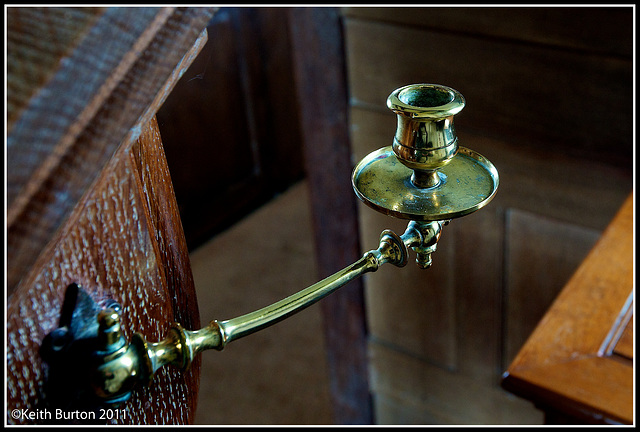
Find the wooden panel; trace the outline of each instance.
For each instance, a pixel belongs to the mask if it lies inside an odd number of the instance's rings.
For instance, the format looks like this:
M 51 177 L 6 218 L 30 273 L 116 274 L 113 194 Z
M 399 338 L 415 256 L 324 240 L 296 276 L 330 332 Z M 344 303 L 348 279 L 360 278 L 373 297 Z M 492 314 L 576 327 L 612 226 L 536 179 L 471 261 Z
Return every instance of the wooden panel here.
M 295 75 L 293 61 L 293 50 L 292 31 L 290 27 L 291 14 L 287 8 L 271 7 L 240 8 L 241 14 L 237 31 L 242 37 L 241 45 L 245 56 L 246 80 L 245 84 L 249 104 L 252 111 L 248 116 L 252 128 L 253 140 L 259 143 L 260 168 L 275 190 L 284 188 L 304 176 L 304 160 L 301 145 L 302 129 L 300 109 L 297 100 L 297 89 L 294 83 Z
M 342 12 L 346 17 L 364 20 L 372 20 L 450 32 L 463 33 L 472 37 L 507 39 L 520 42 L 541 44 L 609 55 L 617 55 L 631 58 L 633 48 L 633 36 L 632 31 L 633 11 L 630 7 L 474 7 L 425 7 L 378 8 L 358 7 L 343 8 Z
M 11 33 L 8 46 L 10 71 L 7 97 L 12 101 L 11 126 L 7 140 L 7 265 L 7 342 L 8 400 L 11 407 L 32 409 L 42 406 L 40 391 L 43 375 L 38 349 L 44 335 L 56 327 L 63 294 L 69 282 L 78 282 L 101 304 L 111 298 L 123 304 L 123 327 L 128 338 L 137 329 L 151 340 L 162 338 L 170 320 L 184 322 L 189 329 L 200 325 L 186 247 L 157 126 L 153 118 L 158 107 L 205 42 L 204 26 L 214 8 L 24 8 L 8 10 Z M 185 374 L 172 370 L 163 371 L 151 388 L 136 392 L 125 408 L 127 416 L 116 421 L 141 424 L 188 423 L 193 419 L 200 367 L 198 363 L 193 370 Z M 7 419 L 11 422 L 28 422 L 28 419 Z
M 71 283 L 78 283 L 101 305 L 111 298 L 122 305 L 122 329 L 128 341 L 134 331 L 139 331 L 150 341 L 162 340 L 172 321 L 184 323 L 186 328 L 199 328 L 199 318 L 189 260 L 157 127 L 155 120 L 144 130 L 136 145 L 123 145 L 101 173 L 96 183 L 75 207 L 70 218 L 42 253 L 29 274 L 8 298 L 7 317 L 7 388 L 8 404 L 7 421 L 11 423 L 33 423 L 25 418 L 12 419 L 9 413 L 12 409 L 33 410 L 42 407 L 43 366 L 38 351 L 43 337 L 57 326 L 65 288 Z M 107 422 L 131 424 L 184 424 L 193 421 L 199 381 L 199 359 L 186 374 L 173 368 L 165 368 L 157 373 L 152 386 L 134 391 L 131 399 L 124 407 L 127 416 Z
M 453 229 L 446 227 L 433 257 L 434 264 L 428 271 L 418 268 L 413 254 L 406 267 L 384 266 L 374 273 L 366 276 L 366 300 L 367 320 L 369 324 L 370 339 L 378 343 L 418 357 L 447 369 L 459 368 L 456 338 L 456 301 L 460 301 L 455 290 L 453 269 L 454 269 L 457 236 Z M 359 211 L 363 251 L 377 248 L 381 232 L 386 229 L 391 229 L 401 236 L 406 228 L 407 222 L 380 214 L 360 203 Z
M 533 367 L 516 372 L 517 376 L 507 387 L 512 388 L 519 388 L 518 393 L 536 402 L 543 411 L 549 409 L 559 417 L 566 416 L 570 424 L 632 424 L 634 404 L 633 395 L 633 371 L 630 365 L 623 365 L 618 361 L 608 357 L 594 357 L 586 358 L 577 356 L 572 359 L 567 359 L 552 366 Z
M 158 119 L 176 192 L 188 245 L 191 250 L 303 177 L 304 171 L 296 103 L 279 103 L 283 100 L 295 100 L 295 89 L 292 82 L 291 54 L 286 10 L 281 8 L 240 8 L 221 8 L 207 25 L 210 37 L 199 56 L 185 73 L 158 112 Z
M 371 344 L 372 387 L 376 395 L 396 402 L 377 414 L 379 423 L 390 424 L 456 424 L 460 425 L 503 424 L 541 424 L 543 414 L 535 410 L 529 402 L 512 397 L 497 386 L 489 387 L 471 378 L 459 375 L 453 371 L 447 371 L 416 358 L 398 352 L 377 344 Z
M 418 410 L 411 404 L 404 400 L 380 393 L 373 396 L 376 415 L 376 424 L 384 425 L 439 424 L 443 423 L 443 419 L 436 414 L 425 410 Z
M 456 304 L 455 314 L 457 331 L 455 341 L 460 360 L 457 371 L 460 375 L 471 378 L 479 385 L 484 385 L 491 389 L 496 386 L 496 368 L 499 361 L 503 324 L 501 317 L 503 302 L 503 267 L 504 211 L 496 200 L 477 212 L 461 219 L 452 221 L 448 227 L 454 229 L 456 253 L 451 271 L 455 276 Z M 527 412 L 522 412 L 522 416 L 527 416 Z M 509 409 L 507 405 L 501 409 Z M 495 414 L 500 418 L 503 414 Z
M 502 220 L 498 209 L 489 207 L 480 213 L 452 222 L 444 228 L 436 251 L 433 256 L 433 266 L 427 270 L 420 270 L 413 261 L 414 254 L 405 268 L 385 267 L 366 277 L 367 315 L 372 342 L 448 370 L 471 376 L 489 385 L 494 385 L 500 345 L 501 269 Z M 408 222 L 381 215 L 362 204 L 359 209 L 363 250 L 373 248 L 382 230 L 391 229 L 401 235 Z
M 208 8 L 108 8 L 83 35 L 79 42 L 72 38 L 70 42 L 74 47 L 43 87 L 33 90 L 33 96 L 15 122 L 7 139 L 7 251 L 10 260 L 7 277 L 8 292 L 12 291 L 60 226 L 121 142 L 133 143 L 140 135 L 142 125 L 150 120 L 183 71 L 191 62 L 207 38 L 203 35 L 198 39 L 213 10 Z M 21 30 L 37 32 L 39 27 Z
M 505 277 L 505 292 L 506 296 L 505 315 L 504 366 L 510 363 L 562 288 L 599 238 L 600 232 L 586 229 L 573 225 L 552 220 L 511 208 L 506 214 Z
M 397 119 L 386 107 L 386 98 L 393 89 L 414 82 L 434 82 L 452 86 L 464 94 L 468 106 L 455 118 L 460 144 L 479 152 L 495 164 L 500 174 L 500 186 L 493 202 L 475 214 L 453 221 L 444 229 L 432 268 L 421 274 L 401 274 L 406 268 L 386 277 L 382 270 L 366 277 L 368 319 L 371 327 L 372 379 L 377 419 L 392 423 L 442 423 L 449 424 L 542 422 L 542 416 L 532 404 L 517 404 L 497 386 L 505 364 L 504 354 L 523 341 L 554 296 L 616 212 L 633 186 L 632 83 L 628 11 L 604 10 L 600 28 L 591 32 L 587 23 L 599 14 L 549 8 L 528 14 L 508 8 L 481 10 L 474 8 L 351 8 L 343 9 L 350 90 L 350 119 L 354 162 L 376 149 L 392 144 Z M 386 221 L 361 205 L 360 212 L 362 250 L 369 248 L 382 228 L 404 229 L 396 220 Z M 616 42 L 589 43 L 599 32 L 618 38 Z M 393 353 L 383 361 L 380 351 Z M 424 390 L 415 383 L 424 382 Z
M 446 33 L 366 21 L 347 19 L 345 23 L 350 86 L 352 103 L 369 107 L 375 110 L 386 110 L 385 101 L 390 92 L 399 86 L 417 82 L 433 82 L 451 86 L 462 93 L 469 104 L 476 103 L 472 112 L 467 108 L 455 118 L 459 130 L 480 130 L 485 134 L 514 141 L 524 151 L 551 150 L 583 158 L 588 158 L 629 168 L 633 150 L 632 131 L 632 59 L 607 56 L 586 55 L 570 50 L 557 50 L 535 45 L 519 44 L 497 39 L 474 38 L 463 34 Z M 469 65 L 477 65 L 470 76 Z
M 518 346 L 534 327 L 544 310 L 577 266 L 595 240 L 596 233 L 603 229 L 625 197 L 631 184 L 630 173 L 599 164 L 572 159 L 560 154 L 523 153 L 513 144 L 458 130 L 462 144 L 480 152 L 496 163 L 501 177 L 501 184 L 496 197 L 489 205 L 476 213 L 453 221 L 444 229 L 432 268 L 426 271 L 411 268 L 413 264 L 404 269 L 384 268 L 366 277 L 367 317 L 374 346 L 395 350 L 403 355 L 442 367 L 443 377 L 455 375 L 446 371 L 455 371 L 459 377 L 497 392 L 497 381 L 506 364 L 503 358 L 505 347 L 504 336 L 518 334 Z M 532 304 L 538 304 L 537 313 L 532 313 L 529 303 L 510 299 L 506 271 L 515 261 L 504 248 L 509 244 L 521 251 L 521 259 L 527 260 L 531 244 L 549 247 L 555 260 L 563 263 L 554 274 L 562 279 L 553 282 L 555 287 L 547 297 L 537 298 L 545 289 L 545 278 L 540 277 L 530 291 Z M 354 107 L 351 111 L 351 134 L 355 161 L 391 142 L 395 124 L 395 116 Z M 411 411 L 417 408 L 408 392 L 400 401 L 380 403 L 376 394 L 376 409 L 394 409 L 375 414 L 401 423 L 417 416 L 427 423 L 434 421 L 457 424 L 464 414 L 431 417 Z M 362 250 L 373 248 L 381 230 L 387 227 L 401 233 L 407 223 L 383 216 L 362 205 L 359 210 Z M 537 271 L 544 277 L 548 257 L 542 251 L 536 257 L 545 263 L 526 267 L 526 261 L 518 261 L 518 268 L 511 268 L 511 277 L 520 278 L 519 270 Z M 514 413 L 505 412 L 514 408 L 506 404 L 477 419 L 489 423 Z M 450 399 L 469 397 L 468 404 L 475 403 L 468 394 L 457 393 L 460 387 L 443 385 L 442 392 Z M 524 418 L 536 417 L 533 405 L 520 405 L 518 415 Z M 437 411 L 428 401 L 419 406 L 421 411 L 433 413 Z M 515 214 L 521 217 L 517 226 L 508 224 Z M 527 242 L 518 234 L 523 227 L 528 229 Z M 505 228 L 519 239 L 505 237 Z M 380 365 L 380 375 L 392 365 Z M 511 313 L 511 319 L 503 320 L 506 313 Z M 526 227 L 529 221 L 537 222 L 534 226 Z M 597 182 L 601 178 L 608 178 L 607 182 Z M 408 405 L 403 408 L 398 407 L 400 402 Z M 549 238 L 557 248 L 551 248 Z
M 241 69 L 242 55 L 238 49 L 238 36 L 235 32 L 233 18 L 228 10 L 220 10 L 207 25 L 209 39 L 199 55 L 177 84 L 158 112 L 158 120 L 176 192 L 188 244 L 193 248 L 212 234 L 212 227 L 216 227 L 236 212 L 238 208 L 257 198 L 259 191 L 256 183 L 259 173 L 259 166 L 250 127 L 247 123 L 247 101 L 244 96 Z
M 628 300 L 634 286 L 633 249 L 633 195 L 631 194 L 603 235 L 562 291 L 505 374 L 503 384 L 508 389 L 539 404 L 587 422 L 600 423 L 619 422 L 629 424 L 633 422 L 633 363 L 602 355 L 601 347 L 606 343 L 611 327 L 629 305 Z

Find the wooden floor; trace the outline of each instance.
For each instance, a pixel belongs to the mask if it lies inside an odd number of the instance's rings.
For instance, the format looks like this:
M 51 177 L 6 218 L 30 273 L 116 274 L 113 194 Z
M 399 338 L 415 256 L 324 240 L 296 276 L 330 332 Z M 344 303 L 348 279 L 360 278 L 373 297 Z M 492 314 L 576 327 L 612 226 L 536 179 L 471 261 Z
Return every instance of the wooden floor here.
M 202 373 L 196 420 L 197 425 L 320 425 L 333 423 L 329 395 L 328 378 L 320 311 L 320 306 L 316 304 L 278 324 L 231 343 L 222 352 L 212 351 L 203 353 Z M 191 257 L 202 325 L 213 319 L 229 319 L 255 310 L 287 296 L 317 281 L 307 184 L 303 181 L 191 253 Z

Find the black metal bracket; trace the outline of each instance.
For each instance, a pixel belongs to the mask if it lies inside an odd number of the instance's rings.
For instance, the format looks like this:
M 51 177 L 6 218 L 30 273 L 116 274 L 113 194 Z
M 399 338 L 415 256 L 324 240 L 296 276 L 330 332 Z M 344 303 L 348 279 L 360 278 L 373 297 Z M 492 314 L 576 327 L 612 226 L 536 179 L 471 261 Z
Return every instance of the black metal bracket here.
M 45 336 L 40 348 L 40 355 L 45 364 L 44 369 L 45 380 L 42 394 L 44 407 L 51 409 L 93 411 L 107 407 L 116 407 L 130 397 L 130 392 L 111 400 L 97 399 L 95 390 L 91 388 L 92 374 L 107 356 L 114 354 L 125 342 L 109 345 L 106 351 L 99 338 L 99 328 L 98 315 L 103 309 L 78 285 L 74 283 L 67 288 L 61 309 L 58 327 Z M 114 301 L 105 306 L 119 312 L 121 307 Z

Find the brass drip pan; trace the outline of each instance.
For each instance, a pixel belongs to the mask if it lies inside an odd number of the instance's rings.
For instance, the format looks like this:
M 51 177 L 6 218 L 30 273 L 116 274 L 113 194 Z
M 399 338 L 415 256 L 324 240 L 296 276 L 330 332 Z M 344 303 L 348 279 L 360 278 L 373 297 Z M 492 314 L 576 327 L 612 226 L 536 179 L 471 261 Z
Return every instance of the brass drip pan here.
M 437 170 L 440 181 L 437 186 L 429 188 L 419 188 L 410 180 L 414 170 L 407 167 L 398 160 L 391 146 L 370 153 L 355 167 L 352 177 L 352 185 L 357 196 L 368 206 L 384 214 L 399 218 L 420 221 L 435 221 L 452 219 L 469 214 L 481 208 L 490 202 L 498 188 L 499 178 L 497 170 L 492 163 L 481 155 L 460 145 L 457 152 L 448 164 Z

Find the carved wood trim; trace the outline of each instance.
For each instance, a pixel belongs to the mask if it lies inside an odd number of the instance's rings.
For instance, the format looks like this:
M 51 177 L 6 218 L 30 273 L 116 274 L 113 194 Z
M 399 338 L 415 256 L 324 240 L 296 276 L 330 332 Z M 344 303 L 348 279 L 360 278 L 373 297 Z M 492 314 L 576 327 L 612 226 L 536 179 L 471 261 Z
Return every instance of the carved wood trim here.
M 40 87 L 33 90 L 33 95 L 15 121 L 7 138 L 7 254 L 9 261 L 7 276 L 7 291 L 11 293 L 55 232 L 69 215 L 71 210 L 121 143 L 133 143 L 139 136 L 142 128 L 153 116 L 179 77 L 193 60 L 207 39 L 201 32 L 213 12 L 213 8 L 107 8 L 83 34 L 82 40 L 73 44 L 59 62 L 60 66 L 51 73 L 52 77 Z M 28 14 L 29 8 L 8 8 L 8 20 L 15 21 L 15 14 Z M 23 61 L 9 56 L 7 64 Z

